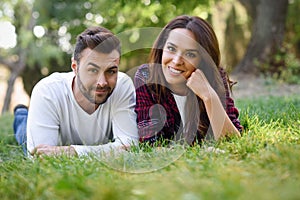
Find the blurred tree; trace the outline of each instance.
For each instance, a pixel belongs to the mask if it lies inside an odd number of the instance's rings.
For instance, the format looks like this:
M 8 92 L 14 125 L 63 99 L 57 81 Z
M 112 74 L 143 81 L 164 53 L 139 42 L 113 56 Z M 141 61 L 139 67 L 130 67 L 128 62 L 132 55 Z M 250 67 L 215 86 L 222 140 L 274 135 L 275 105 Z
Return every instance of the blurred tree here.
M 108 2 L 104 0 L 100 0 L 96 1 L 89 1 L 91 9 L 87 14 L 92 20 L 86 20 L 86 24 L 92 24 L 100 18 L 103 23 L 100 24 L 110 29 L 120 37 L 122 38 L 122 50 L 123 54 L 122 57 L 121 70 L 126 71 L 147 61 L 147 55 L 153 43 L 161 28 L 170 20 L 176 16 L 184 14 L 201 16 L 205 18 L 209 18 L 210 12 L 210 7 L 214 4 L 215 0 L 206 0 L 192 1 L 187 4 L 186 2 L 177 0 L 164 1 L 138 0 L 127 0 L 117 1 L 115 0 Z M 149 27 L 156 27 L 150 30 Z
M 102 0 L 88 0 L 84 1 L 78 0 L 40 0 L 36 1 L 20 0 L 11 1 L 7 0 L 0 1 L 0 19 L 8 20 L 15 26 L 17 37 L 17 45 L 13 48 L 7 50 L 1 49 L 0 64 L 8 68 L 11 73 L 8 82 L 8 87 L 3 108 L 1 113 L 8 111 L 9 106 L 14 83 L 17 77 L 21 75 L 23 79 L 26 90 L 30 94 L 33 86 L 38 80 L 54 71 L 62 71 L 69 70 L 70 59 L 72 51 L 72 46 L 75 42 L 75 36 L 77 35 L 88 26 L 101 25 L 111 30 L 117 34 L 122 34 L 123 38 L 123 53 L 121 70 L 125 71 L 145 61 L 147 53 L 158 33 L 140 29 L 146 27 L 162 27 L 172 18 L 180 14 L 199 15 L 205 18 L 209 19 L 209 9 L 215 0 L 206 0 L 192 1 L 187 4 L 186 2 L 177 0 L 165 1 L 135 0 L 131 1 L 127 0 L 118 1 L 114 0 L 110 1 Z M 12 13 L 12 15 L 6 15 L 6 13 Z M 10 12 L 5 11 L 8 7 Z
M 260 70 L 259 66 L 271 63 L 274 58 L 273 58 L 282 46 L 284 38 L 286 17 L 287 17 L 288 0 L 239 0 L 245 7 L 249 15 L 252 19 L 252 35 L 246 51 L 246 53 L 242 60 L 236 67 L 234 71 L 236 73 L 258 74 Z
M 288 10 L 287 29 L 286 34 L 288 43 L 290 43 L 292 49 L 298 59 L 300 59 L 300 22 L 299 24 L 300 14 L 299 12 L 300 8 L 300 0 L 292 0 L 294 1 L 290 1 L 289 9 Z
M 17 36 L 17 46 L 10 51 L 6 52 L 2 50 L 0 56 L 0 63 L 7 67 L 10 72 L 10 76 L 8 80 L 8 84 L 3 106 L 2 113 L 7 111 L 10 105 L 11 95 L 13 91 L 13 86 L 16 79 L 19 75 L 25 68 L 27 60 L 28 54 L 28 48 L 33 38 L 32 30 L 34 26 L 35 21 L 31 14 L 32 12 L 32 5 L 29 3 L 25 3 L 22 1 L 15 1 L 15 3 L 11 3 L 8 1 L 2 1 L 0 5 L 3 9 L 2 10 L 6 9 L 10 9 L 14 14 L 13 19 L 9 16 L 10 12 L 1 12 L 8 15 L 3 16 L 4 18 L 11 19 L 12 23 L 15 27 Z
M 243 57 L 245 53 L 245 50 L 249 41 L 249 37 L 250 33 L 249 28 L 249 23 L 247 23 L 247 15 L 245 15 L 245 10 L 244 10 L 242 5 L 241 5 L 237 2 L 230 2 L 232 3 L 228 3 L 231 7 L 226 18 L 226 26 L 223 31 L 224 31 L 225 40 L 224 41 L 224 47 L 221 51 L 223 50 L 223 57 L 225 61 L 224 63 L 226 64 L 226 68 L 230 73 L 234 68 L 240 61 Z
M 52 70 L 64 65 L 64 61 L 63 60 L 66 54 L 58 44 L 60 39 L 64 40 L 57 35 L 57 25 L 50 14 L 47 8 L 48 5 L 45 0 L 44 8 L 37 12 L 35 6 L 35 5 L 43 7 L 39 3 L 33 4 L 33 1 L 20 0 L 12 1 L 4 0 L 0 2 L 0 18 L 4 21 L 9 21 L 14 25 L 17 38 L 17 44 L 15 47 L 8 49 L 0 49 L 0 64 L 9 69 L 10 73 L 8 81 L 6 94 L 1 113 L 7 112 L 9 108 L 14 84 L 17 77 L 21 75 L 25 80 L 24 84 L 27 91 L 30 94 L 32 87 L 42 76 L 46 75 Z M 45 20 L 45 16 L 48 16 L 47 20 Z M 54 33 L 53 29 L 55 29 L 56 33 Z

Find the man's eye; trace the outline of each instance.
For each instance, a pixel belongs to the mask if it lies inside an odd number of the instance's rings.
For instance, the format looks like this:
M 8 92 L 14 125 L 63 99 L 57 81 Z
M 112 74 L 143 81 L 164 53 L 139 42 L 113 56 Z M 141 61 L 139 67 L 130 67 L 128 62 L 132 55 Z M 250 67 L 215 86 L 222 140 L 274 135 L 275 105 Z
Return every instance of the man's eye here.
M 88 70 L 88 71 L 92 73 L 98 73 L 98 70 L 93 68 Z
M 112 70 L 108 70 L 107 73 L 109 74 L 113 74 L 117 73 L 117 70 L 116 70 L 110 69 Z

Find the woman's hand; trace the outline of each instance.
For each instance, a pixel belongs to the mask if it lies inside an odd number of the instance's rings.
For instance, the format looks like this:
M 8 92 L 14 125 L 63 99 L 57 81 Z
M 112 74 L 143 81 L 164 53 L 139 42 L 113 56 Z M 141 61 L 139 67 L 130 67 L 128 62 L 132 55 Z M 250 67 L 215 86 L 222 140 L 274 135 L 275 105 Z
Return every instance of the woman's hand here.
M 209 100 L 217 95 L 213 88 L 211 86 L 204 74 L 200 69 L 196 69 L 187 80 L 187 81 L 186 85 L 200 98 L 205 102 L 208 100 Z
M 217 94 L 210 84 L 201 70 L 197 69 L 191 75 L 188 79 L 186 84 L 197 96 L 203 100 L 212 128 L 214 134 L 214 138 L 217 140 L 225 136 L 229 136 L 234 135 L 240 136 L 240 134 L 229 118 Z

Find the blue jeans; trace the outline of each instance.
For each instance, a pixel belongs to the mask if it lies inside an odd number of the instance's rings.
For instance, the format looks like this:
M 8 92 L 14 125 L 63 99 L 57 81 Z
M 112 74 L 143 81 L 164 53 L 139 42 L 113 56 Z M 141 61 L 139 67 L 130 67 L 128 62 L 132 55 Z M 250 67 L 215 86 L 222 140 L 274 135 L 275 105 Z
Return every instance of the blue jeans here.
M 27 155 L 27 138 L 26 131 L 27 125 L 28 109 L 26 108 L 19 108 L 15 110 L 14 117 L 13 128 L 15 137 L 19 145 L 21 145 L 25 156 Z

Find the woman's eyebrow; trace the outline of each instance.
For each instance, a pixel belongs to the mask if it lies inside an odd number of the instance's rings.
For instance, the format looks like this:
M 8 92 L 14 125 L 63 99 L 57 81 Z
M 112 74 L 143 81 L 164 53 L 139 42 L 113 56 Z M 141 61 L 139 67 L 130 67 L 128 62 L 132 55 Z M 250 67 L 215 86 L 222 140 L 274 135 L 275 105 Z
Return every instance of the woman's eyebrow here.
M 200 53 L 198 49 L 185 49 L 185 51 L 193 52 Z M 171 42 L 167 42 L 167 44 L 175 47 L 179 47 L 178 46 Z
M 172 46 L 177 47 L 177 45 L 176 45 L 171 42 L 167 42 L 167 44 Z
M 200 53 L 199 50 L 195 49 L 186 49 L 186 51 L 193 52 Z

